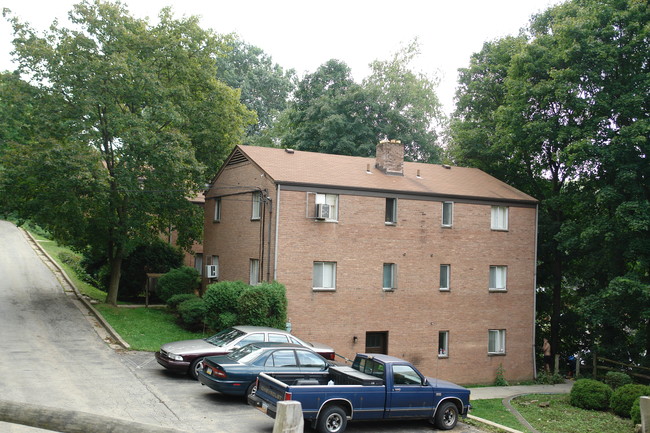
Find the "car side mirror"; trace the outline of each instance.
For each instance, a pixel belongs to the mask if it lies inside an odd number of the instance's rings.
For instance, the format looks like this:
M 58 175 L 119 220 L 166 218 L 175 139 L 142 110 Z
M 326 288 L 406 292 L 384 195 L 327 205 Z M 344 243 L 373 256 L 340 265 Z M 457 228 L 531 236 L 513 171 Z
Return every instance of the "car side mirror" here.
M 429 383 L 427 378 L 424 378 L 422 385 L 424 386 L 428 386 L 429 384 Z

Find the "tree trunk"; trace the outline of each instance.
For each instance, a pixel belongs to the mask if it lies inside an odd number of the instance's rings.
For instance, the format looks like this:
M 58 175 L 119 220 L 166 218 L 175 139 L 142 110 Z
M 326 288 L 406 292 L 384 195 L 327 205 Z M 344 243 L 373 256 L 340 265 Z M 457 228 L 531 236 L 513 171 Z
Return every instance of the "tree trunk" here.
M 117 304 L 117 297 L 119 288 L 119 284 L 121 275 L 121 265 L 123 257 L 123 249 L 120 245 L 115 249 L 115 253 L 110 262 L 110 278 L 108 292 L 106 300 L 106 303 L 116 306 Z

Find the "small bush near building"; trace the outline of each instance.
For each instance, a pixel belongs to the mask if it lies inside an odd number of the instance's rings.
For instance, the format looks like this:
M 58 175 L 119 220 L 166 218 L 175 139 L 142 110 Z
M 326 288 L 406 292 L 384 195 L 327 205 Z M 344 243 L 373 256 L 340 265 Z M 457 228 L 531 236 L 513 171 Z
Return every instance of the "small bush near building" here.
M 648 391 L 650 391 L 650 387 L 638 384 L 626 384 L 615 390 L 612 395 L 610 401 L 610 406 L 614 413 L 621 417 L 626 418 L 631 417 L 631 410 L 634 402 L 644 395 L 648 395 Z
M 157 292 L 159 297 L 163 302 L 167 302 L 172 296 L 179 294 L 192 294 L 198 288 L 199 282 L 199 274 L 197 270 L 191 267 L 184 266 L 177 269 L 173 269 L 160 277 L 157 283 Z
M 534 383 L 540 384 L 549 385 L 564 383 L 564 378 L 561 374 L 557 373 L 549 373 L 545 371 L 540 371 Z
M 167 307 L 172 311 L 177 311 L 178 305 L 187 300 L 196 298 L 198 297 L 194 294 L 190 294 L 186 293 L 184 294 L 180 294 L 174 295 L 169 298 L 166 303 Z
M 284 329 L 286 321 L 286 312 L 287 304 L 285 287 L 277 282 L 271 283 L 263 283 L 255 286 L 251 286 L 242 282 L 221 282 L 209 285 L 203 298 L 206 303 L 206 325 L 213 330 L 218 330 L 235 325 L 248 325 L 267 326 Z
M 614 390 L 625 385 L 633 383 L 630 376 L 624 373 L 620 372 L 615 372 L 611 371 L 607 372 L 603 381 L 603 382 L 607 384 Z
M 606 410 L 609 408 L 609 404 L 612 391 L 611 387 L 601 382 L 591 379 L 579 379 L 574 384 L 570 393 L 570 404 L 576 407 L 589 410 Z
M 180 319 L 183 326 L 184 327 L 189 330 L 197 330 L 203 328 L 206 309 L 206 305 L 203 299 L 196 296 L 186 300 L 179 304 L 177 310 Z

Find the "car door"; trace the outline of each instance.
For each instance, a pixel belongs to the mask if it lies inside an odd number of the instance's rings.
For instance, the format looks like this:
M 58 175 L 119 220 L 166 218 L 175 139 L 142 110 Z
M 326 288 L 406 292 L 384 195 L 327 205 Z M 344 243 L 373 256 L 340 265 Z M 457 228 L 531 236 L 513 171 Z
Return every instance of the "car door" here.
M 240 348 L 250 343 L 263 342 L 265 341 L 265 334 L 263 333 L 252 333 L 243 337 L 235 343 L 234 348 Z
M 387 414 L 388 418 L 424 418 L 430 416 L 433 410 L 433 389 L 415 369 L 409 365 L 392 364 L 393 382 L 392 386 L 387 389 L 387 404 L 386 406 L 389 410 Z

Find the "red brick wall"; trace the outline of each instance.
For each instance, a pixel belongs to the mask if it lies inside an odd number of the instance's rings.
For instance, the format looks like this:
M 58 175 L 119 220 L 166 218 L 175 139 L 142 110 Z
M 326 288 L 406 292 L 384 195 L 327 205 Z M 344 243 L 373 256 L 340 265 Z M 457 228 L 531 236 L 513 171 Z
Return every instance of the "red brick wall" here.
M 398 223 L 394 226 L 384 225 L 385 198 L 354 195 L 339 195 L 338 223 L 318 221 L 306 217 L 307 192 L 282 190 L 280 201 L 280 219 L 277 281 L 287 286 L 288 316 L 294 334 L 302 338 L 329 344 L 340 354 L 349 357 L 364 350 L 367 331 L 388 331 L 388 353 L 414 362 L 425 374 L 463 383 L 488 383 L 494 381 L 497 367 L 502 363 L 507 380 L 530 379 L 533 375 L 533 352 L 535 208 L 509 206 L 509 231 L 499 232 L 490 230 L 490 204 L 454 203 L 453 228 L 441 228 L 442 201 L 398 199 Z M 249 259 L 260 257 L 260 221 L 250 221 L 252 196 L 248 194 L 223 197 L 221 223 L 213 223 L 214 201 L 206 199 L 204 252 L 206 265 L 211 255 L 220 255 L 220 280 L 248 280 Z M 224 170 L 219 178 L 220 188 L 209 193 L 230 194 L 257 186 L 268 189 L 272 200 L 272 218 L 265 221 L 272 226 L 271 243 L 275 240 L 276 195 L 272 185 L 255 166 L 249 164 Z M 336 292 L 315 292 L 312 288 L 313 261 L 337 261 Z M 489 293 L 489 265 L 508 265 L 507 293 Z M 506 354 L 502 356 L 487 355 L 488 329 L 506 329 Z M 397 289 L 391 293 L 382 290 L 382 263 L 397 263 Z M 451 264 L 450 292 L 439 291 L 439 264 Z M 438 331 L 449 331 L 449 357 L 437 358 Z M 265 241 L 264 254 L 273 276 L 273 263 L 269 259 Z M 266 279 L 266 267 L 264 263 L 261 278 Z M 267 224 L 264 235 L 268 240 Z

